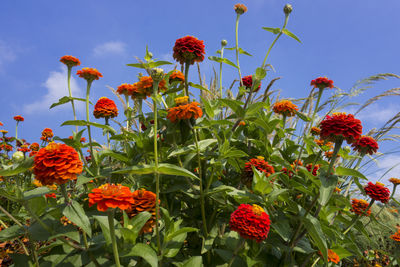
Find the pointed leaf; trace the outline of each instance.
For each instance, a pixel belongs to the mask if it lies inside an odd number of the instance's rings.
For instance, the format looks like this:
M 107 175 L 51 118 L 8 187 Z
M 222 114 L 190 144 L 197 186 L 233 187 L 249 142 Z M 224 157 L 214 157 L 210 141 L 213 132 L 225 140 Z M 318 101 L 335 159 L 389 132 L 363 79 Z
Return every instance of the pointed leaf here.
M 364 179 L 364 180 L 368 180 L 363 174 L 356 170 L 339 166 L 339 167 L 336 168 L 335 173 L 336 175 L 347 176 L 353 176 Z
M 263 29 L 270 32 L 274 34 L 276 34 L 280 33 L 281 29 L 279 28 L 262 27 L 262 29 Z
M 207 57 L 211 60 L 219 63 L 223 63 L 227 64 L 236 68 L 238 68 L 235 64 L 226 58 L 222 58 L 214 56 L 209 56 L 211 57 Z
M 65 207 L 63 211 L 63 215 L 67 217 L 70 221 L 74 223 L 84 231 L 87 233 L 90 238 L 92 233 L 91 229 L 91 225 L 89 219 L 85 213 L 85 212 L 78 202 L 74 200 L 72 200 L 70 204 Z
M 286 28 L 282 30 L 283 33 L 288 36 L 294 39 L 300 43 L 302 43 L 298 37 L 287 29 Z
M 131 249 L 129 253 L 122 255 L 122 257 L 134 256 L 138 256 L 141 257 L 148 263 L 153 267 L 157 267 L 158 265 L 158 260 L 156 252 L 148 245 L 142 243 L 138 243 Z

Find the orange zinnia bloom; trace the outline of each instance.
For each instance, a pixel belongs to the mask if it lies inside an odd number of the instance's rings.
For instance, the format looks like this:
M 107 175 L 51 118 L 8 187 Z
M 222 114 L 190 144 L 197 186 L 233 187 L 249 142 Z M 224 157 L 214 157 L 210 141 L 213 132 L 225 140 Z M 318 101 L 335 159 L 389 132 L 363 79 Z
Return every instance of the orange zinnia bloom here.
M 13 119 L 18 122 L 23 121 L 24 121 L 24 118 L 22 116 L 18 115 L 16 116 L 14 116 Z
M 83 68 L 82 70 L 78 70 L 76 74 L 80 76 L 79 77 L 86 79 L 88 81 L 99 80 L 100 77 L 104 77 L 103 76 L 97 69 L 93 68 Z
M 114 101 L 105 97 L 101 97 L 97 102 L 94 109 L 93 113 L 94 117 L 98 119 L 101 118 L 113 118 L 117 116 L 118 114 L 118 110 L 116 105 Z
M 312 127 L 310 131 L 311 134 L 314 135 L 320 135 L 320 131 L 322 131 L 317 127 Z
M 134 86 L 133 84 L 129 84 L 125 83 L 118 86 L 117 91 L 117 93 L 121 95 L 124 94 L 126 96 L 131 96 L 134 91 Z
M 41 182 L 43 185 L 60 184 L 64 184 L 71 180 L 76 180 L 78 174 L 82 173 L 82 163 L 77 152 L 76 153 L 75 149 L 67 145 L 58 143 L 51 143 L 45 147 L 40 149 L 36 156 L 35 154 L 33 171 L 35 175 L 37 180 Z
M 400 242 L 400 227 L 399 230 L 394 234 L 389 237 L 395 241 Z
M 367 211 L 369 204 L 366 200 L 360 199 L 352 199 L 352 209 L 349 210 L 352 212 L 353 212 L 358 215 L 363 216 L 368 216 L 371 214 L 371 210 L 369 208 Z
M 234 7 L 234 9 L 236 13 L 241 15 L 242 14 L 246 12 L 247 12 L 248 9 L 247 8 L 244 4 L 235 4 Z
M 273 111 L 278 114 L 285 115 L 283 116 L 291 117 L 295 115 L 298 109 L 296 105 L 294 105 L 291 101 L 287 100 L 281 100 L 283 101 L 276 102 L 273 107 Z
M 396 185 L 400 184 L 400 179 L 396 178 L 390 178 L 389 181 L 390 182 L 394 184 L 395 185 Z
M 202 110 L 199 106 L 200 104 L 196 102 L 192 102 L 187 104 L 177 106 L 169 109 L 168 112 L 167 118 L 173 123 L 177 122 L 178 120 L 191 119 L 193 118 L 196 119 L 202 116 L 203 114 Z
M 77 66 L 81 64 L 80 60 L 78 58 L 68 55 L 66 55 L 60 58 L 60 62 L 64 63 L 66 65 L 71 68 L 75 66 Z
M 178 70 L 174 70 L 169 77 L 169 81 L 170 83 L 173 82 L 177 81 L 179 82 L 183 82 L 185 81 L 185 77 L 183 73 L 182 72 Z
M 129 208 L 134 202 L 133 198 L 133 194 L 127 186 L 123 186 L 119 184 L 115 185 L 116 184 L 107 184 L 102 185 L 98 188 L 92 189 L 92 192 L 88 194 L 89 198 L 89 208 L 96 203 L 98 211 L 106 211 L 110 208 L 120 208 L 121 210 L 125 210 Z
M 133 192 L 133 198 L 134 202 L 126 211 L 129 218 L 131 218 L 137 215 L 142 212 L 146 211 L 152 214 L 151 218 L 148 220 L 141 230 L 141 232 L 146 233 L 150 233 L 155 225 L 156 223 L 156 196 L 153 192 L 142 189 Z

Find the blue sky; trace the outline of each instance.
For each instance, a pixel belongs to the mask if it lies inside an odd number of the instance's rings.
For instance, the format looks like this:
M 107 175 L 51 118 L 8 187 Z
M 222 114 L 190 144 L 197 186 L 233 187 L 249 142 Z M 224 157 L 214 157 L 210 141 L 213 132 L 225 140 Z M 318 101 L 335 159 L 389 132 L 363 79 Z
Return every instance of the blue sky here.
M 124 65 L 135 61 L 135 56 L 143 57 L 146 45 L 156 58 L 172 60 L 172 48 L 176 39 L 188 35 L 194 35 L 205 42 L 207 57 L 215 54 L 222 39 L 228 40 L 228 47 L 234 46 L 234 28 L 235 14 L 232 7 L 238 1 L 196 1 L 182 0 L 178 1 L 86 0 L 52 1 L 48 0 L 22 1 L 0 1 L 0 86 L 2 95 L 0 102 L 2 109 L 0 120 L 10 132 L 14 131 L 13 116 L 19 114 L 25 117 L 25 122 L 20 124 L 20 135 L 31 142 L 37 141 L 43 128 L 49 127 L 54 129 L 56 135 L 65 137 L 70 135 L 70 129 L 57 127 L 64 121 L 72 118 L 69 105 L 49 111 L 48 107 L 59 98 L 67 94 L 65 76 L 65 70 L 59 60 L 62 55 L 74 55 L 80 59 L 83 67 L 96 67 L 105 77 L 93 83 L 91 98 L 93 102 L 103 95 L 118 101 L 105 85 L 116 87 L 122 83 L 135 81 L 138 70 Z M 281 96 L 291 98 L 305 97 L 310 91 L 309 81 L 319 76 L 327 76 L 335 81 L 335 85 L 343 89 L 349 89 L 357 80 L 379 73 L 399 73 L 400 52 L 398 47 L 400 42 L 398 13 L 400 6 L 399 0 L 376 1 L 372 0 L 303 0 L 290 2 L 294 8 L 287 28 L 302 39 L 302 45 L 284 35 L 273 49 L 268 62 L 274 66 L 276 72 L 268 72 L 268 79 L 281 76 L 281 80 L 276 83 L 275 89 L 281 89 Z M 253 57 L 242 56 L 240 61 L 243 75 L 251 74 L 259 66 L 273 37 L 271 33 L 264 31 L 260 27 L 281 27 L 284 18 L 282 9 L 286 2 L 278 0 L 248 0 L 243 2 L 250 9 L 241 18 L 239 27 L 240 47 L 251 53 Z M 373 105 L 358 117 L 363 120 L 365 131 L 379 126 L 400 111 L 397 95 Z M 354 102 L 361 102 L 390 88 L 399 87 L 400 80 L 393 79 L 379 83 Z M 74 95 L 84 96 L 85 81 L 76 77 L 73 81 Z M 395 154 L 385 159 L 380 166 L 385 168 L 400 161 L 400 154 Z M 208 79 L 212 76 L 212 63 L 207 60 L 201 64 L 203 75 Z M 229 85 L 236 74 L 233 68 L 225 66 L 225 86 Z M 233 61 L 234 57 L 232 50 L 224 54 Z M 197 84 L 198 78 L 192 68 L 192 80 Z M 382 144 L 383 148 L 390 149 L 393 145 Z M 79 116 L 83 119 L 83 111 Z

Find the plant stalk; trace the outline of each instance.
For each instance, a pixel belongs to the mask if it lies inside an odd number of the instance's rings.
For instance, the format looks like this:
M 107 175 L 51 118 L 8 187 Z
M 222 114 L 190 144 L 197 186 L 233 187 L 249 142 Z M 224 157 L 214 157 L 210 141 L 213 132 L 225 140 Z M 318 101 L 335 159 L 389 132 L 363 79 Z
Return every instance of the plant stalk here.
M 116 240 L 115 230 L 114 221 L 114 209 L 110 209 L 107 213 L 108 213 L 108 218 L 110 234 L 111 239 L 112 243 L 113 252 L 115 261 L 117 267 L 121 267 L 120 263 L 117 245 Z

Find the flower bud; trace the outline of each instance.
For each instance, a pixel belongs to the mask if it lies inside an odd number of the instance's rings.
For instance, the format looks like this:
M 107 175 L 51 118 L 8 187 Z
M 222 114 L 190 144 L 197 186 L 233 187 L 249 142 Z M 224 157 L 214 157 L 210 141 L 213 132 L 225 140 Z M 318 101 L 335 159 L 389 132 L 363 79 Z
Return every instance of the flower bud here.
M 293 9 L 291 4 L 287 4 L 285 5 L 283 10 L 286 15 L 289 15 L 292 11 Z
M 154 81 L 161 81 L 163 79 L 164 75 L 164 70 L 160 68 L 153 68 L 151 71 L 151 76 Z
M 247 7 L 243 4 L 236 4 L 234 7 L 235 12 L 240 15 L 246 12 L 247 12 Z
M 225 39 L 221 41 L 221 46 L 223 46 L 223 47 L 227 45 L 228 41 L 227 43 L 227 39 L 226 41 Z
M 24 155 L 23 152 L 19 151 L 18 151 L 14 153 L 13 153 L 12 157 L 13 161 L 18 162 L 23 160 L 24 159 Z

